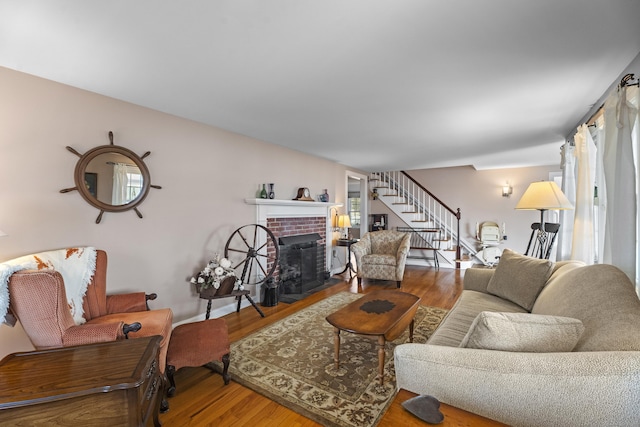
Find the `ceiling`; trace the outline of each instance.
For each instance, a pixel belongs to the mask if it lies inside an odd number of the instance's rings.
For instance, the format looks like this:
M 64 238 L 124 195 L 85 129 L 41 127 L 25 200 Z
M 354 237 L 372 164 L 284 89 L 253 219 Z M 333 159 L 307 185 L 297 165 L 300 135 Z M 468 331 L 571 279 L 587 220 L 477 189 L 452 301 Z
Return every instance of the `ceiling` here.
M 135 0 L 85 1 L 57 0 L 0 0 L 0 66 L 13 69 L 305 152 L 368 171 L 472 165 L 478 169 L 558 164 L 559 146 L 640 51 L 640 2 L 635 0 L 448 0 L 197 0 L 183 1 Z

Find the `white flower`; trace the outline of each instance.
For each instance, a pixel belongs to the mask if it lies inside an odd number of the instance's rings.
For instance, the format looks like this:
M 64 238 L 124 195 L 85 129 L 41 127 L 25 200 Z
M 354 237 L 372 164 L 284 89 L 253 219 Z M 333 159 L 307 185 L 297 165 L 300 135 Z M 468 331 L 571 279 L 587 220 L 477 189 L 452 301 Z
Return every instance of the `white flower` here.
M 224 273 L 224 269 L 221 267 L 216 267 L 214 271 L 214 273 L 218 276 L 222 276 Z
M 199 277 L 197 281 L 200 285 L 201 284 L 205 282 L 204 278 L 200 277 Z
M 225 269 L 227 269 L 231 267 L 231 261 L 226 258 L 222 258 L 219 262 L 220 266 L 224 268 Z
M 197 282 L 195 277 L 192 277 L 190 281 L 192 284 L 196 284 Z
M 203 274 L 207 275 L 211 275 L 212 269 L 212 268 L 208 266 L 203 269 Z
M 220 285 L 220 282 L 218 281 L 214 281 L 214 283 L 213 284 L 215 289 L 219 289 Z

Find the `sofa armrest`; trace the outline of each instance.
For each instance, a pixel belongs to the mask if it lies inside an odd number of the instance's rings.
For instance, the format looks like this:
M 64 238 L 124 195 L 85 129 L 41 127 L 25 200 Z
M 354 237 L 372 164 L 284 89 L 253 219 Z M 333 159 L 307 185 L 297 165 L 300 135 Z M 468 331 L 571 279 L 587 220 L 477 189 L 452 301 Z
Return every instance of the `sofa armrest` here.
M 95 325 L 89 324 L 81 325 L 68 328 L 64 333 L 62 339 L 63 347 L 105 342 L 109 342 L 124 338 L 123 328 L 124 324 L 123 322 L 110 322 L 112 323 L 96 324 Z
M 356 265 L 359 271 L 362 265 L 362 257 L 371 253 L 371 249 L 370 240 L 364 238 L 351 245 L 351 252 L 355 255 L 356 259 Z
M 133 293 L 108 295 L 107 294 L 106 299 L 107 314 L 134 312 L 146 311 L 148 310 L 147 303 L 147 298 L 144 292 L 137 292 Z
M 482 350 L 421 344 L 405 344 L 395 347 L 395 363 L 397 387 L 419 394 L 429 394 L 446 403 L 480 415 L 512 425 L 637 425 L 640 418 L 640 408 L 637 404 L 640 387 L 640 352 L 634 351 L 571 352 L 567 353 L 525 353 Z
M 495 271 L 495 269 L 483 268 L 469 268 L 465 271 L 463 283 L 464 290 L 472 290 L 480 292 L 487 293 L 487 287 L 491 278 Z

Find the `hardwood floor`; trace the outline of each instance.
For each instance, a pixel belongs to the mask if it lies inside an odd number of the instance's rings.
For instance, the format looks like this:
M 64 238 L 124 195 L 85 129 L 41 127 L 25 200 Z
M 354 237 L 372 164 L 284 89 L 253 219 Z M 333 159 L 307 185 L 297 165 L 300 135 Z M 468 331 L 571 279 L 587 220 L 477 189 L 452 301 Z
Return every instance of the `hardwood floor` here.
M 163 425 L 168 426 L 314 426 L 318 424 L 232 381 L 225 387 L 220 374 L 212 374 L 208 368 L 182 368 L 176 373 L 177 392 L 175 397 L 169 399 L 170 411 L 160 416 Z M 356 277 L 349 281 L 345 273 L 344 281 L 293 304 L 280 303 L 274 307 L 261 307 L 267 317 L 261 318 L 251 306 L 225 316 L 231 341 L 235 341 L 269 324 L 338 292 L 366 293 L 378 289 L 396 289 L 395 282 L 365 281 L 359 290 Z M 444 269 L 437 271 L 431 268 L 407 266 L 401 290 L 420 296 L 422 305 L 451 308 L 462 290 L 462 271 Z M 413 395 L 402 390 L 379 424 L 380 427 L 389 427 L 401 425 L 407 427 L 428 425 L 407 412 L 399 404 Z M 441 409 L 445 415 L 443 426 L 490 426 L 501 425 L 444 404 Z

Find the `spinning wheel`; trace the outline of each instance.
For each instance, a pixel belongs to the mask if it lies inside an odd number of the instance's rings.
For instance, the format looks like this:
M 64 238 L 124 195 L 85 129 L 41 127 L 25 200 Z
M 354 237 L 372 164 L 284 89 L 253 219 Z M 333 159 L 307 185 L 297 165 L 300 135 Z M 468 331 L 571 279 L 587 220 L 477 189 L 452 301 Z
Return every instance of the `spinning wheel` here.
M 236 289 L 223 295 L 215 295 L 208 296 L 201 293 L 200 298 L 208 299 L 206 319 L 209 319 L 212 299 L 228 297 L 235 297 L 237 301 L 237 312 L 240 312 L 242 295 L 246 298 L 261 316 L 266 317 L 251 297 L 249 290 L 244 289 L 244 285 L 257 285 L 263 283 L 272 277 L 278 265 L 279 249 L 275 237 L 271 231 L 265 227 L 257 224 L 251 224 L 239 228 L 232 233 L 225 246 L 224 257 L 231 261 L 231 265 L 240 281 L 240 286 Z
M 258 224 L 250 224 L 239 228 L 232 233 L 225 246 L 225 257 L 231 261 L 234 269 L 241 272 L 238 276 L 244 285 L 255 285 L 263 283 L 272 277 L 278 265 L 279 253 L 279 248 L 274 235 L 268 228 Z

